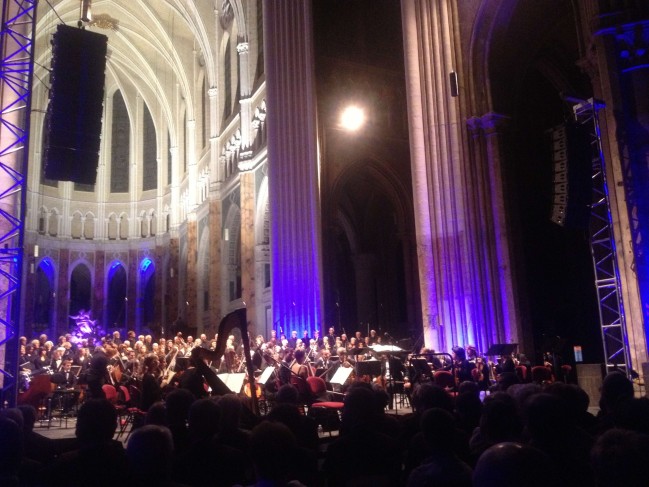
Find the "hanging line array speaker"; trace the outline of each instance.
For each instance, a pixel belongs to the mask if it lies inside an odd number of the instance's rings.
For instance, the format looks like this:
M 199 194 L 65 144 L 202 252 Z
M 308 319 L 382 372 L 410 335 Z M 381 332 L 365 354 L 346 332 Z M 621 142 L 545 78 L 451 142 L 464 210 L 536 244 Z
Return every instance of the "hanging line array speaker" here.
M 108 38 L 104 35 L 65 25 L 58 25 L 52 41 L 52 63 L 50 96 L 46 119 L 44 146 L 44 169 L 45 177 L 52 180 L 69 181 L 85 184 L 95 184 L 98 164 L 102 123 L 107 45 Z

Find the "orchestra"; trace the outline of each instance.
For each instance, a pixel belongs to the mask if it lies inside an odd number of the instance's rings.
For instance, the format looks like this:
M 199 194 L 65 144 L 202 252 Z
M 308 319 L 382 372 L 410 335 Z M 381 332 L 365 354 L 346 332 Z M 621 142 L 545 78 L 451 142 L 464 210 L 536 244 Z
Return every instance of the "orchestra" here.
M 138 391 L 139 405 L 144 410 L 176 387 L 190 387 L 197 392 L 214 392 L 209 382 L 216 377 L 228 382 L 229 376 L 242 375 L 241 389 L 230 391 L 251 397 L 250 374 L 256 389 L 255 396 L 259 401 L 272 400 L 273 395 L 282 385 L 289 384 L 296 386 L 307 404 L 309 393 L 308 379 L 312 377 L 323 379 L 329 392 L 344 394 L 350 383 L 356 380 L 367 381 L 385 389 L 390 396 L 396 391 L 407 394 L 420 382 L 434 382 L 436 371 L 451 371 L 455 388 L 465 381 L 475 382 L 485 392 L 495 385 L 502 374 L 515 371 L 519 365 L 529 367 L 529 360 L 522 354 L 487 356 L 471 345 L 453 347 L 451 353 L 437 353 L 422 347 L 415 351 L 408 345 L 401 348 L 387 332 L 382 334 L 368 328 L 366 337 L 359 331 L 352 332 L 349 340 L 343 328 L 338 335 L 334 327 L 327 327 L 323 336 L 317 329 L 311 338 L 305 329 L 298 339 L 299 330 L 291 330 L 287 340 L 281 330 L 272 332 L 268 340 L 262 335 L 250 336 L 246 328 L 244 332 L 249 344 L 249 353 L 245 353 L 241 329 L 225 330 L 220 341 L 218 333 L 212 338 L 204 333 L 197 339 L 179 332 L 172 337 L 137 336 L 130 330 L 123 339 L 119 329 L 104 337 L 78 339 L 70 335 L 58 337 L 57 346 L 44 334 L 31 341 L 21 337 L 21 392 L 25 394 L 33 377 L 42 374 L 65 373 L 64 388 L 83 392 L 80 397 L 103 397 L 103 385 L 110 384 L 118 390 L 123 387 Z M 331 383 L 340 367 L 350 369 L 343 384 Z M 364 362 L 381 362 L 376 368 L 363 365 Z

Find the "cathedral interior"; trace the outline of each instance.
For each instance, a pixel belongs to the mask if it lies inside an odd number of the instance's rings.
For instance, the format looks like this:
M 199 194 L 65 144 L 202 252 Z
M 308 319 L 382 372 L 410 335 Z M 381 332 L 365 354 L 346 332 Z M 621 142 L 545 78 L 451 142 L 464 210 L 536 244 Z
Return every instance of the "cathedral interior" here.
M 538 360 L 546 350 L 561 354 L 570 363 L 575 345 L 583 349 L 583 361 L 640 370 L 647 359 L 646 333 L 649 320 L 649 274 L 642 235 L 648 222 L 647 173 L 649 99 L 646 94 L 649 8 L 644 1 L 572 0 L 378 0 L 279 2 L 256 0 L 95 0 L 82 28 L 108 36 L 101 135 L 94 185 L 48 178 L 44 161 L 51 90 L 52 39 L 58 25 L 76 26 L 80 18 L 79 0 L 54 0 L 37 4 L 25 206 L 23 291 L 21 295 L 20 335 L 69 333 L 75 315 L 89 311 L 105 330 L 213 336 L 222 317 L 244 306 L 252 335 L 336 329 L 337 333 L 370 330 L 444 351 L 471 344 L 484 352 L 494 344 L 517 343 L 519 350 Z M 606 177 L 606 203 L 613 253 L 610 274 L 622 321 L 612 320 L 621 337 L 618 345 L 607 343 L 608 325 L 601 309 L 610 310 L 600 292 L 590 217 L 592 142 L 575 136 L 566 185 L 560 185 L 552 130 L 574 124 L 576 107 L 591 108 Z M 338 118 L 349 105 L 364 112 L 364 124 L 353 131 Z

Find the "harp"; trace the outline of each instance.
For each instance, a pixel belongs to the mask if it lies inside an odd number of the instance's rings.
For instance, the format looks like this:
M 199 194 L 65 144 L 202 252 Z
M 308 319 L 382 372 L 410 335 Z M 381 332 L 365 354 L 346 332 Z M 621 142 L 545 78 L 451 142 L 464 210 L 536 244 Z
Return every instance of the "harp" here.
M 246 368 L 248 376 L 248 381 L 251 393 L 253 413 L 258 414 L 258 402 L 257 398 L 253 364 L 251 359 L 246 308 L 240 308 L 226 315 L 221 321 L 218 328 L 218 336 L 216 346 L 214 351 L 200 349 L 200 357 L 212 359 L 217 365 L 217 368 L 224 353 L 228 336 L 235 327 L 240 330 L 246 364 Z M 224 385 L 217 376 L 213 374 L 204 374 L 206 379 L 212 390 L 217 392 L 223 389 Z

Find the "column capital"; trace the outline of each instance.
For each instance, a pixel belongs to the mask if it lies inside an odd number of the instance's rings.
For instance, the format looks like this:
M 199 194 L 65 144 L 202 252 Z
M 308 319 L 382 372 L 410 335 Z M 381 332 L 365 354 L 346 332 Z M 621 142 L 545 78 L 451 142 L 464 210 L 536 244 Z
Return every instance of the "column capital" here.
M 248 53 L 249 51 L 249 43 L 247 42 L 241 42 L 237 44 L 237 52 L 240 54 Z
M 218 94 L 218 88 L 214 87 L 212 87 L 208 89 L 207 92 L 209 98 L 215 98 Z

